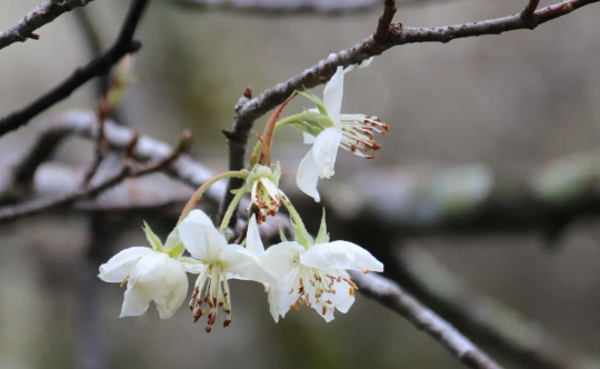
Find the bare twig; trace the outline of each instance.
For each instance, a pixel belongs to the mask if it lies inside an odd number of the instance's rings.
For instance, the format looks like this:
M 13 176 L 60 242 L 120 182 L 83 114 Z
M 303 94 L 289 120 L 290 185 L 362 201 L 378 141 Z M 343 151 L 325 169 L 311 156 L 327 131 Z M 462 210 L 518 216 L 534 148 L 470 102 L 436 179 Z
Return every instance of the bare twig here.
M 533 29 L 538 24 L 537 19 L 535 15 L 535 12 L 540 3 L 540 0 L 528 0 L 528 3 L 526 7 L 521 14 L 524 20 L 530 24 L 530 28 Z
M 37 29 L 51 22 L 64 13 L 79 7 L 83 7 L 94 0 L 44 0 L 43 3 L 34 9 L 29 13 L 18 23 L 14 26 L 0 32 L 0 49 L 4 48 L 16 42 L 23 42 L 29 39 L 39 39 L 39 35 L 32 33 Z
M 367 296 L 372 298 L 401 315 L 418 328 L 435 339 L 459 360 L 469 368 L 482 369 L 501 369 L 500 365 L 496 363 L 450 324 L 426 307 L 395 283 L 379 275 L 370 274 L 366 275 L 360 272 L 351 272 L 352 277 L 359 287 L 359 291 Z
M 136 52 L 142 45 L 137 41 L 133 40 L 134 33 L 149 0 L 134 0 L 117 39 L 113 46 L 100 56 L 94 59 L 85 66 L 76 70 L 72 75 L 56 87 L 29 105 L 5 117 L 0 120 L 0 137 L 9 132 L 17 129 L 25 125 L 34 117 L 58 102 L 66 98 L 74 91 L 94 77 L 101 75 L 105 73 L 126 54 Z
M 395 0 L 384 0 L 384 12 L 380 19 L 375 33 L 373 37 L 378 42 L 385 42 L 391 30 L 390 29 L 394 16 L 397 10 Z
M 4 223 L 17 220 L 23 217 L 49 210 L 62 206 L 70 205 L 81 199 L 93 197 L 113 187 L 128 178 L 133 178 L 163 170 L 177 159 L 189 146 L 191 139 L 191 134 L 186 130 L 182 135 L 179 145 L 173 152 L 157 161 L 137 169 L 133 169 L 133 156 L 137 145 L 139 141 L 139 135 L 133 133 L 124 148 L 124 157 L 121 169 L 115 174 L 95 184 L 62 195 L 55 198 L 45 198 L 33 200 L 13 206 L 8 206 L 0 209 L 0 223 Z

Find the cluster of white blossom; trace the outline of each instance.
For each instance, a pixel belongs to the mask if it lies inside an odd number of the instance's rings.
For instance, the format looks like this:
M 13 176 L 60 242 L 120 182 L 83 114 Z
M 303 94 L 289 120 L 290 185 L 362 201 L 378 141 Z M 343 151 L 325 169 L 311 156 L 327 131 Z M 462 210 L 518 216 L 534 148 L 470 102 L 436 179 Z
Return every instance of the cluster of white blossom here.
M 153 300 L 162 319 L 168 319 L 180 308 L 189 292 L 187 273 L 199 275 L 191 292 L 190 308 L 193 312 L 194 323 L 207 314 L 206 332 L 210 332 L 217 319 L 218 310 L 222 309 L 226 316 L 223 325 L 228 326 L 231 321 L 231 298 L 228 280 L 235 279 L 259 282 L 264 285 L 273 318 L 276 322 L 290 310 L 296 310 L 302 305 L 314 309 L 328 322 L 334 319 L 335 309 L 345 314 L 354 303 L 356 287 L 346 270 L 383 272 L 383 264 L 358 245 L 345 241 L 330 241 L 325 221 L 325 211 L 316 238 L 312 237 L 306 229 L 299 214 L 279 188 L 280 165 L 271 166 L 270 159 L 257 161 L 249 171 L 228 172 L 216 177 L 198 189 L 184 210 L 178 224 L 163 244 L 146 223 L 144 229 L 150 247 L 131 247 L 120 252 L 100 267 L 100 277 L 103 281 L 127 285 L 120 317 L 143 315 Z M 317 188 L 318 179 L 332 177 L 339 147 L 365 158 L 371 158 L 380 145 L 374 140 L 374 132 L 385 134 L 389 128 L 377 118 L 356 114 L 341 114 L 344 74 L 357 67 L 353 65 L 346 68 L 339 68 L 325 88 L 323 100 L 308 92 L 298 92 L 315 103 L 316 107 L 278 121 L 273 129 L 289 125 L 303 132 L 304 142 L 313 146 L 301 161 L 296 177 L 298 188 L 319 202 L 320 198 Z M 213 182 L 228 177 L 237 177 L 246 179 L 246 184 L 236 192 L 219 229 L 202 210 L 193 210 L 201 195 Z M 288 210 L 294 234 L 294 241 L 287 241 L 282 233 L 282 242 L 265 249 L 259 233 L 259 224 L 269 216 L 277 213 L 282 204 Z M 251 215 L 244 241 L 236 244 L 227 239 L 227 225 L 244 194 L 251 194 Z M 258 145 L 265 144 L 261 139 Z

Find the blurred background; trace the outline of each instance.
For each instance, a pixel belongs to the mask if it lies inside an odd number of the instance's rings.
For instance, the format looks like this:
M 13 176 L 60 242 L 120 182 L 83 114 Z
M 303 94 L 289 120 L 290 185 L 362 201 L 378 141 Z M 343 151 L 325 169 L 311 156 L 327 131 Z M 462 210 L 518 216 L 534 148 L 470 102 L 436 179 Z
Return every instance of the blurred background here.
M 205 334 L 203 324 L 191 325 L 191 315 L 184 307 L 170 321 L 161 321 L 153 307 L 144 317 L 119 319 L 123 289 L 102 283 L 95 277 L 98 266 L 85 255 L 101 246 L 98 258 L 105 260 L 124 247 L 146 244 L 140 228 L 144 213 L 132 218 L 55 214 L 23 220 L 0 229 L 0 368 L 236 368 L 462 368 L 442 347 L 394 313 L 359 294 L 354 309 L 327 325 L 313 311 L 292 312 L 276 326 L 271 319 L 260 284 L 233 283 L 233 325 Z M 342 151 L 335 178 L 319 183 L 324 192 L 351 185 L 361 195 L 376 186 L 394 194 L 396 182 L 371 183 L 371 173 L 421 172 L 480 167 L 505 180 L 527 177 L 549 162 L 572 155 L 596 150 L 600 139 L 600 38 L 596 29 L 600 7 L 592 5 L 536 29 L 454 41 L 449 44 L 413 44 L 395 48 L 376 58 L 369 68 L 347 75 L 343 111 L 381 116 L 392 127 L 376 160 L 368 162 Z M 308 68 L 331 53 L 348 48 L 372 33 L 382 10 L 378 7 L 355 14 L 336 17 L 314 15 L 278 16 L 191 10 L 160 1 L 153 1 L 137 34 L 144 46 L 136 57 L 135 78 L 119 110 L 123 123 L 147 135 L 173 143 L 183 128 L 191 128 L 196 136 L 192 156 L 215 171 L 225 170 L 228 150 L 220 129 L 231 126 L 234 105 L 248 85 L 256 94 Z M 411 250 L 412 259 L 442 264 L 445 271 L 467 284 L 471 292 L 500 301 L 540 330 L 527 331 L 529 341 L 543 340 L 547 333 L 580 355 L 600 355 L 600 256 L 598 223 L 594 218 L 571 222 L 551 249 L 541 232 L 429 233 L 399 237 L 396 247 Z M 92 57 L 86 37 L 73 11 L 39 30 L 42 39 L 13 45 L 0 52 L 0 115 L 5 115 L 38 97 Z M 521 11 L 525 0 L 433 0 L 401 5 L 395 19 L 409 26 L 437 26 L 498 17 Z M 90 83 L 19 131 L 0 139 L 0 164 L 5 165 L 28 149 L 44 120 L 71 108 L 94 109 L 97 103 L 96 83 Z M 105 47 L 113 42 L 129 3 L 115 0 L 97 0 L 85 8 Z M 291 130 L 278 133 L 274 153 L 281 160 L 287 180 L 285 190 L 294 192 L 292 177 L 305 150 L 298 133 Z M 54 160 L 83 167 L 94 157 L 91 142 L 73 139 L 61 147 Z M 0 29 L 10 27 L 38 4 L 40 0 L 0 1 Z M 509 368 L 528 368 L 485 342 L 483 347 Z M 156 227 L 163 238 L 171 224 L 155 216 Z M 285 111 L 295 112 L 311 103 L 297 98 Z M 337 228 L 331 237 L 343 239 L 347 230 Z M 319 218 L 318 208 L 305 216 Z M 265 117 L 255 126 L 261 131 Z

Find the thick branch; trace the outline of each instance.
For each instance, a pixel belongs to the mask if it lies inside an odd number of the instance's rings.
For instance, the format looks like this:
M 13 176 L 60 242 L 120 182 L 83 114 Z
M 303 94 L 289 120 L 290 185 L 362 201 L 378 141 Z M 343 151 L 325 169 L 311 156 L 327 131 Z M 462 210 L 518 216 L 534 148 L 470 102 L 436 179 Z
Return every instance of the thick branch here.
M 34 117 L 60 101 L 68 97 L 74 91 L 93 78 L 108 72 L 113 65 L 116 64 L 125 54 L 136 52 L 142 45 L 138 42 L 133 40 L 133 36 L 145 8 L 149 0 L 134 0 L 117 39 L 113 46 L 100 56 L 94 59 L 85 66 L 76 70 L 72 75 L 56 87 L 27 106 L 5 117 L 0 120 L 0 137 L 9 132 L 17 129 L 25 125 Z
M 6 29 L 0 32 L 0 49 L 4 48 L 16 42 L 24 42 L 28 39 L 37 39 L 40 37 L 32 32 L 51 22 L 64 13 L 79 7 L 83 7 L 94 0 L 44 0 L 42 4 L 35 8 L 13 27 Z
M 359 291 L 365 295 L 372 298 L 387 307 L 400 314 L 419 329 L 432 337 L 448 350 L 454 356 L 469 368 L 482 369 L 501 369 L 500 365 L 496 363 L 451 325 L 431 310 L 426 307 L 395 283 L 379 275 L 365 275 L 360 272 L 351 272 L 352 277 L 359 287 Z

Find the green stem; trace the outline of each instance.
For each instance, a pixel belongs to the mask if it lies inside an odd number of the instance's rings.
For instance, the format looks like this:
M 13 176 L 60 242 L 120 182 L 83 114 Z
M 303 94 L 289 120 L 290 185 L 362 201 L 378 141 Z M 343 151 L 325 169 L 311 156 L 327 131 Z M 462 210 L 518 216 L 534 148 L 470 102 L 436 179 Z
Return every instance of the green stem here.
M 206 182 L 199 187 L 189 200 L 183 210 L 177 224 L 181 223 L 194 208 L 199 201 L 206 190 L 213 184 L 223 179 L 233 177 L 246 179 L 248 176 L 248 171 L 229 171 L 217 175 Z
M 243 187 L 238 190 L 235 196 L 232 200 L 224 216 L 219 229 L 221 233 L 225 232 L 230 222 L 232 216 L 235 210 L 237 209 L 240 202 L 246 192 Z
M 297 211 L 288 198 L 282 193 L 280 193 L 280 195 L 283 201 L 282 202 L 288 211 L 290 216 L 294 221 L 295 223 L 299 225 L 308 233 L 302 219 Z

